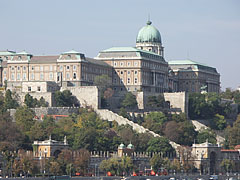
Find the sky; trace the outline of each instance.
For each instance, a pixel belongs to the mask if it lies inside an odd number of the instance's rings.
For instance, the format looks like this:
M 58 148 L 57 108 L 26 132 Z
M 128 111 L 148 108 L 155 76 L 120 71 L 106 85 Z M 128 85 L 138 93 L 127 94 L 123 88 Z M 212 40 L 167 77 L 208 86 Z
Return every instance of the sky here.
M 165 57 L 166 61 L 188 59 L 206 64 L 210 66 L 216 67 L 221 76 L 221 86 L 223 91 L 227 87 L 234 89 L 240 86 L 240 79 L 238 75 L 240 71 L 240 0 L 154 0 L 64 0 L 0 0 L 0 50 L 13 50 L 18 52 L 24 50 L 34 55 L 56 55 L 73 49 L 83 53 L 88 57 L 96 57 L 99 51 L 115 46 L 135 46 L 136 37 L 138 32 L 146 23 L 149 15 L 153 24 L 160 32 L 163 45 L 165 48 Z

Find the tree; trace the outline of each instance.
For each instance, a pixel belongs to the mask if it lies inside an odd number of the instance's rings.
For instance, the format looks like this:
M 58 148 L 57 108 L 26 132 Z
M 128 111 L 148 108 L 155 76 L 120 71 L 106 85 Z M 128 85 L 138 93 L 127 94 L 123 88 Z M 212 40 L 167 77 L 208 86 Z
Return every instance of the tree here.
M 123 117 L 126 118 L 130 119 L 130 117 L 125 108 L 121 107 L 119 113 L 118 114 Z
M 165 163 L 164 159 L 161 155 L 160 157 L 160 154 L 155 154 L 150 160 L 150 164 L 155 172 L 157 172 L 159 169 L 164 167 Z
M 175 158 L 175 160 L 174 158 L 172 162 L 171 163 L 171 169 L 175 171 L 173 172 L 180 172 L 181 168 L 181 164 L 179 160 Z
M 133 109 L 137 107 L 137 103 L 136 98 L 131 92 L 130 92 L 126 93 L 126 94 L 121 104 L 122 106 L 129 109 L 129 108 L 132 109 Z
M 194 162 L 195 157 L 193 157 L 192 152 L 192 151 L 191 147 L 183 146 L 179 146 L 178 148 L 177 146 L 177 150 L 179 154 L 179 155 L 181 158 L 181 163 L 184 170 L 184 171 L 188 173 L 190 171 L 191 171 L 195 169 Z
M 164 137 L 154 137 L 149 140 L 148 145 L 147 151 L 150 152 L 160 152 L 166 155 L 168 153 L 172 153 L 174 152 L 174 148 L 170 145 L 168 140 Z
M 24 102 L 28 108 L 35 108 L 37 104 L 37 103 L 32 96 L 28 93 L 25 95 Z
M 20 107 L 16 110 L 15 117 L 16 123 L 17 125 L 20 129 L 22 131 L 25 133 L 29 131 L 30 131 L 31 127 L 34 125 L 34 121 L 33 119 L 35 115 L 33 111 L 30 109 L 26 107 Z
M 214 117 L 214 118 L 210 123 L 210 127 L 213 129 L 219 130 L 223 130 L 226 126 L 226 121 L 223 115 L 216 114 Z
M 62 91 L 56 91 L 54 96 L 55 102 L 57 107 L 67 107 L 78 106 L 79 104 L 79 103 L 76 98 L 76 97 L 72 95 L 72 93 L 68 90 L 63 90 L 65 91 L 60 92 Z
M 48 104 L 42 96 L 39 100 L 38 105 L 40 107 L 48 107 Z
M 196 140 L 197 133 L 195 130 L 195 128 L 191 122 L 192 121 L 185 120 L 187 121 L 179 122 L 171 121 L 167 122 L 164 131 L 164 135 L 165 133 L 166 137 L 173 141 L 182 145 L 187 145 L 191 146 L 194 141 L 195 138 Z
M 207 139 L 208 141 L 209 142 L 213 144 L 216 144 L 217 140 L 216 141 L 216 136 L 215 132 L 211 130 L 208 128 L 207 129 L 203 128 L 201 129 L 200 130 L 197 136 L 197 142 L 200 144 L 206 142 Z
M 232 160 L 228 159 L 223 159 L 220 165 L 224 170 L 226 173 L 227 173 L 233 170 L 234 166 L 234 162 Z
M 163 95 L 158 95 L 160 96 L 149 96 L 148 99 L 147 103 L 147 107 L 156 108 L 165 108 L 166 104 L 165 99 Z
M 234 123 L 232 127 L 230 126 L 228 126 L 225 130 L 225 140 L 226 138 L 225 146 L 228 148 L 234 148 L 235 146 L 240 144 L 240 115 L 238 115 L 237 119 Z
M 100 165 L 100 169 L 105 172 L 111 172 L 111 174 L 116 175 L 120 175 L 129 174 L 133 168 L 133 163 L 130 157 L 124 156 L 120 158 L 111 158 L 107 160 L 103 160 Z
M 5 94 L 4 102 L 4 106 L 5 110 L 10 109 L 15 109 L 19 106 L 17 102 L 12 96 L 13 96 L 11 91 L 8 89 Z
M 163 129 L 163 125 L 167 120 L 167 118 L 164 113 L 160 112 L 150 112 L 149 114 L 144 117 L 144 122 L 142 124 L 144 127 L 155 132 L 155 133 L 160 134 L 162 135 L 163 133 L 162 127 Z
M 8 114 L 7 112 L 0 116 L 0 152 L 7 151 L 15 151 L 19 148 L 20 148 L 24 140 L 24 136 L 23 135 L 17 126 L 11 119 L 9 113 Z

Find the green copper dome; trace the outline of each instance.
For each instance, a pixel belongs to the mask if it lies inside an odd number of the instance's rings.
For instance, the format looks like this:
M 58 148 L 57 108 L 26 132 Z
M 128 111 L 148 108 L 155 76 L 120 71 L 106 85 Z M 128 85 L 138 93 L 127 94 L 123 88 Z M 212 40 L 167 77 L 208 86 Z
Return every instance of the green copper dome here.
M 134 145 L 130 143 L 127 147 L 129 149 L 133 149 L 134 147 Z
M 152 23 L 151 21 L 147 21 L 147 25 L 141 28 L 137 36 L 136 42 L 139 43 L 148 42 L 152 42 L 161 43 L 161 36 L 159 31 L 155 27 L 151 25 Z
M 121 149 L 125 148 L 125 146 L 122 142 L 119 146 L 119 149 Z

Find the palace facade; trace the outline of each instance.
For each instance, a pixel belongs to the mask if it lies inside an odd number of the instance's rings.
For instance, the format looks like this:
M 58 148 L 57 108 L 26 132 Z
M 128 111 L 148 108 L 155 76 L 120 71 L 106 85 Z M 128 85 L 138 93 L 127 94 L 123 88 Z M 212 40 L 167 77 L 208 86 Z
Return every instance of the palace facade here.
M 24 51 L 17 53 L 13 51 L 0 51 L 0 86 L 6 85 L 11 89 L 17 87 L 21 88 L 23 82 L 31 82 L 30 84 L 37 82 L 54 82 L 58 87 L 67 86 L 93 86 L 95 77 L 104 74 L 109 76 L 112 81 L 112 86 L 115 91 L 139 91 L 155 93 L 172 92 L 186 91 L 189 92 L 201 92 L 202 87 L 207 87 L 207 92 L 219 92 L 220 86 L 220 75 L 215 68 L 188 60 L 184 61 L 173 61 L 167 62 L 164 58 L 164 50 L 160 33 L 152 24 L 149 20 L 146 25 L 139 30 L 136 40 L 136 47 L 113 47 L 99 52 L 96 58 L 88 58 L 83 54 L 72 50 L 59 55 L 49 56 L 35 56 Z M 41 92 L 41 87 L 28 87 L 28 92 L 37 91 Z

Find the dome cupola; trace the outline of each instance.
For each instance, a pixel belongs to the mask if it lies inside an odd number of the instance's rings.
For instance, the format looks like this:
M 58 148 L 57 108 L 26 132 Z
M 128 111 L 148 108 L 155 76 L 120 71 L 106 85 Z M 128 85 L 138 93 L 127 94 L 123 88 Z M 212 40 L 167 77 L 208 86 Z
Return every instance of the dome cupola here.
M 161 43 L 161 36 L 159 31 L 158 30 L 158 29 L 151 25 L 152 23 L 151 21 L 147 21 L 146 26 L 142 27 L 138 33 L 136 40 L 137 43 L 152 42 L 157 43 Z

